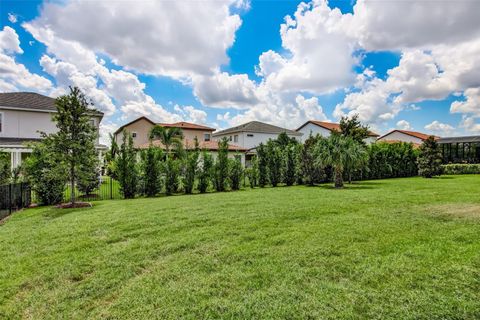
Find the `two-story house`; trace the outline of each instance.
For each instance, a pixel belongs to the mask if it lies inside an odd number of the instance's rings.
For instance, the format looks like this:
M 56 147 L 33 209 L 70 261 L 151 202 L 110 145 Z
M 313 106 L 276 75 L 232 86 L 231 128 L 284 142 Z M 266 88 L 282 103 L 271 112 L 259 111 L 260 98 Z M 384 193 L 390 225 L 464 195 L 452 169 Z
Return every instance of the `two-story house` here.
M 237 126 L 213 133 L 213 139 L 218 140 L 226 138 L 233 143 L 248 150 L 256 148 L 261 143 L 265 144 L 268 140 L 277 138 L 280 133 L 286 133 L 289 137 L 294 138 L 299 140 L 302 134 L 288 129 L 265 123 L 258 121 L 253 121 Z
M 183 142 L 183 146 L 187 151 L 195 148 L 195 138 L 197 139 L 200 149 L 210 151 L 215 159 L 219 147 L 218 142 L 212 139 L 212 134 L 215 129 L 202 125 L 187 122 L 167 123 L 156 123 L 144 116 L 123 125 L 114 133 L 114 137 L 117 144 L 122 144 L 123 130 L 131 134 L 133 139 L 134 147 L 139 150 L 148 148 L 150 145 L 150 140 L 149 138 L 151 129 L 156 125 L 159 125 L 165 127 L 175 127 L 182 130 Z M 230 143 L 228 149 L 230 158 L 237 157 L 241 159 L 243 166 L 245 163 L 245 149 L 237 145 Z M 159 140 L 153 140 L 153 145 L 163 149 L 163 146 Z
M 246 165 L 249 166 L 252 158 L 256 153 L 256 147 L 261 143 L 265 144 L 268 140 L 277 138 L 280 133 L 286 133 L 289 137 L 294 138 L 300 141 L 301 136 L 302 134 L 298 132 L 258 121 L 253 121 L 237 126 L 213 133 L 213 138 L 217 141 L 221 139 L 226 138 L 233 143 L 247 150 L 245 157 L 246 157 Z
M 12 93 L 0 93 L 0 151 L 10 153 L 11 157 L 11 169 L 18 167 L 31 151 L 26 144 L 41 140 L 40 132 L 44 132 L 48 134 L 58 131 L 55 123 L 52 118 L 57 111 L 55 105 L 55 99 L 41 94 L 28 92 L 16 92 Z M 98 129 L 103 116 L 102 112 L 92 110 L 91 119 L 91 124 Z M 99 144 L 97 139 L 97 149 L 101 152 L 107 148 Z
M 297 129 L 295 131 L 302 133 L 302 142 L 309 138 L 310 135 L 314 136 L 318 134 L 323 137 L 328 137 L 331 133 L 333 131 L 341 132 L 340 124 L 338 123 L 327 122 L 323 121 L 309 120 Z M 370 131 L 368 137 L 364 140 L 366 144 L 374 143 L 379 135 L 374 132 Z

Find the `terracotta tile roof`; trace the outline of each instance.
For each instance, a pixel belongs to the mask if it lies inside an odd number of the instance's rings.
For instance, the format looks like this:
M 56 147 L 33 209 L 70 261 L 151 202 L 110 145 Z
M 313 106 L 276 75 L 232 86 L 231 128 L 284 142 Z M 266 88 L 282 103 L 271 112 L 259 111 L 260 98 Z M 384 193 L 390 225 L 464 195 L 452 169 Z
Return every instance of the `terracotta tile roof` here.
M 399 132 L 416 138 L 420 139 L 423 141 L 427 139 L 431 136 L 431 135 L 413 131 L 403 130 L 396 129 L 396 130 L 391 131 L 388 133 L 378 138 L 378 139 L 382 139 L 395 132 Z M 435 136 L 434 137 L 435 139 L 439 139 L 441 137 Z
M 334 123 L 330 122 L 313 120 L 309 120 L 297 129 L 295 130 L 298 131 L 305 126 L 310 123 L 311 123 L 324 128 L 331 131 L 336 131 L 341 132 L 340 125 L 339 123 Z M 376 133 L 371 131 L 369 131 L 369 136 L 373 137 L 377 137 L 380 136 Z
M 184 129 L 198 130 L 211 131 L 215 131 L 215 129 L 210 127 L 205 126 L 187 122 L 185 122 L 181 121 L 183 122 L 169 123 L 156 123 L 159 125 L 165 127 L 174 127 Z
M 47 96 L 32 92 L 10 92 L 8 93 L 0 93 L 0 107 L 28 110 L 48 111 L 55 112 L 57 111 L 55 104 L 55 99 Z M 92 114 L 93 113 L 100 116 L 104 114 L 97 110 L 92 110 Z
M 217 136 L 227 134 L 239 132 L 267 133 L 270 134 L 279 134 L 284 132 L 290 135 L 301 136 L 301 133 L 291 130 L 273 125 L 265 123 L 258 121 L 251 121 L 235 127 L 230 128 L 220 131 L 214 133 L 213 136 Z
M 203 141 L 199 142 L 199 148 L 202 150 L 216 151 L 219 149 L 218 142 L 216 141 L 210 140 L 212 141 Z M 183 141 L 183 145 L 186 150 L 192 150 L 195 148 L 195 144 L 193 140 L 189 139 L 184 139 Z M 229 144 L 229 146 L 228 150 L 233 152 L 237 151 L 238 152 L 244 152 L 247 150 L 246 149 L 235 145 Z M 155 140 L 151 143 L 155 146 L 160 148 L 164 148 L 163 144 L 159 140 Z M 146 149 L 149 147 L 150 143 L 145 143 L 139 146 L 138 145 L 138 149 Z

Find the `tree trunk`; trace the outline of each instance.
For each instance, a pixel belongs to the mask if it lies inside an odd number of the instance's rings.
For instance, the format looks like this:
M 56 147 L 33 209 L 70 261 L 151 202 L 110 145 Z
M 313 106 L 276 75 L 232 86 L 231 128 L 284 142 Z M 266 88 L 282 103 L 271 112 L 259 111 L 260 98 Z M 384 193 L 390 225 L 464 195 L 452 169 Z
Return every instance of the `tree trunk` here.
M 71 178 L 70 176 L 71 182 L 70 180 L 71 188 L 70 201 L 72 205 L 72 207 L 75 202 L 75 189 L 74 191 L 75 185 L 75 167 L 73 163 L 71 166 L 70 172 Z
M 343 175 L 342 170 L 341 170 L 337 168 L 335 170 L 335 188 L 343 188 Z

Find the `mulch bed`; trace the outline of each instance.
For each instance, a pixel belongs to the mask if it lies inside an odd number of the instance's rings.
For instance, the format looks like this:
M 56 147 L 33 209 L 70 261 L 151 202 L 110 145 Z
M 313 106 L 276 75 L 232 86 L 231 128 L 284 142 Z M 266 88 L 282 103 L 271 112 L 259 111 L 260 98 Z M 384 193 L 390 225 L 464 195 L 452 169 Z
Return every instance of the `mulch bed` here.
M 79 208 L 92 207 L 92 204 L 88 202 L 75 202 L 74 204 L 70 203 L 63 203 L 56 206 L 54 207 L 62 209 L 73 208 Z

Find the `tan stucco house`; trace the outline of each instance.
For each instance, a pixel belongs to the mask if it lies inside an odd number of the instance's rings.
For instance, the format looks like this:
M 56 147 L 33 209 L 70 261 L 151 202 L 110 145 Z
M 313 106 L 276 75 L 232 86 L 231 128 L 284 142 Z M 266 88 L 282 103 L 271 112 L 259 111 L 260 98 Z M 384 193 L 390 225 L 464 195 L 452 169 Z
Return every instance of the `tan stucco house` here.
M 183 145 L 186 150 L 190 150 L 194 148 L 195 137 L 198 140 L 200 149 L 207 150 L 211 152 L 214 158 L 216 158 L 218 149 L 218 141 L 212 139 L 212 134 L 216 129 L 206 126 L 187 122 L 165 123 L 157 123 L 144 116 L 142 116 L 122 126 L 115 131 L 114 136 L 115 140 L 118 144 L 122 144 L 123 130 L 127 131 L 132 135 L 135 148 L 139 150 L 148 148 L 150 144 L 149 135 L 151 130 L 156 124 L 165 127 L 174 127 L 182 129 L 183 141 Z M 243 165 L 245 164 L 245 149 L 235 144 L 229 144 L 229 158 L 240 157 Z M 154 146 L 162 148 L 162 144 L 158 140 L 152 142 Z
M 57 128 L 52 116 L 57 112 L 55 105 L 55 99 L 41 94 L 29 92 L 16 92 L 12 93 L 0 93 L 0 151 L 10 153 L 11 157 L 11 165 L 12 169 L 18 167 L 31 151 L 26 144 L 41 140 L 40 132 L 44 132 L 48 134 L 56 132 Z M 98 129 L 103 116 L 102 112 L 92 110 L 91 123 Z M 100 145 L 97 139 L 97 149 L 101 152 L 106 149 L 106 146 Z

